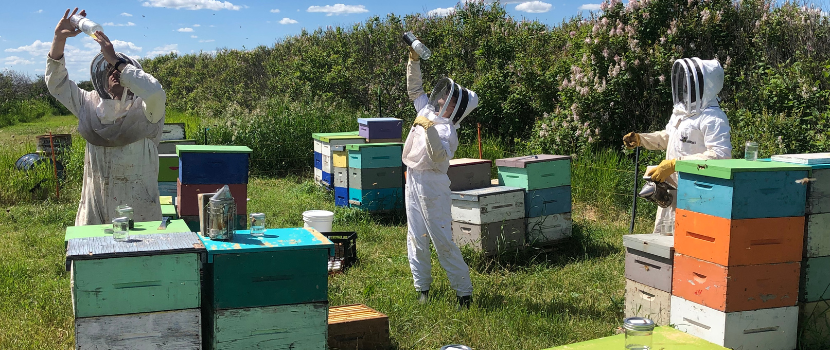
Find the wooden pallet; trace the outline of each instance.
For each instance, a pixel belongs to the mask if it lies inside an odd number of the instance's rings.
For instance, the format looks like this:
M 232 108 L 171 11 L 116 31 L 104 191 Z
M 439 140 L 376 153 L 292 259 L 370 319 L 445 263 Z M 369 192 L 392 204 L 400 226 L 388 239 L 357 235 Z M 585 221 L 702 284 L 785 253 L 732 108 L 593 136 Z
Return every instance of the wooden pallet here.
M 389 323 L 386 315 L 363 304 L 356 304 L 333 307 L 329 308 L 328 325 L 328 347 L 333 350 L 342 349 L 385 350 L 391 348 L 391 341 L 389 335 Z

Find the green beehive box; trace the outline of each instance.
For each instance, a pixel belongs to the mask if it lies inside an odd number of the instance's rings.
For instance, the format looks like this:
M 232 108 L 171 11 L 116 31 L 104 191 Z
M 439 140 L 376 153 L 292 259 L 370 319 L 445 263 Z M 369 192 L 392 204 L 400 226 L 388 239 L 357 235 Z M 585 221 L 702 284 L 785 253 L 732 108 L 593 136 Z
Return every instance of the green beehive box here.
M 313 350 L 321 350 L 326 349 L 328 326 L 328 302 L 323 302 L 236 309 L 218 310 L 204 319 L 205 327 L 205 349 L 216 350 L 280 349 Z
M 127 242 L 116 242 L 110 237 L 94 237 L 70 239 L 67 246 L 67 264 L 71 266 L 71 282 L 73 309 L 76 318 L 199 308 L 201 303 L 200 272 L 200 261 L 205 251 L 196 234 L 191 232 L 174 233 L 137 236 Z
M 658 350 L 662 349 L 669 350 L 727 350 L 727 348 L 717 345 L 697 337 L 682 332 L 676 329 L 667 327 L 655 327 L 652 337 L 652 349 Z M 602 350 L 625 349 L 625 334 L 618 334 L 618 335 L 581 342 L 548 349 L 545 350 Z
M 798 171 L 802 170 L 809 171 L 813 170 L 810 166 L 780 162 L 760 161 L 749 161 L 742 159 L 714 159 L 712 160 L 680 160 L 676 162 L 675 169 L 678 172 L 730 180 L 734 178 L 736 173 L 755 172 L 769 172 Z
M 402 166 L 402 143 L 375 143 L 371 144 L 350 144 L 345 146 L 348 151 L 348 164 L 350 168 L 377 168 L 398 167 Z
M 322 137 L 329 136 L 354 136 L 359 134 L 359 131 L 351 131 L 347 132 L 343 132 L 323 133 L 312 133 L 312 138 L 316 140 L 320 140 Z
M 538 155 L 501 159 L 497 159 L 499 186 L 520 187 L 528 190 L 532 190 L 563 186 L 570 185 L 570 156 L 540 154 L 542 155 Z
M 179 174 L 179 157 L 175 154 L 159 154 L 159 161 L 158 182 L 176 182 Z
M 178 216 L 175 205 L 161 205 L 162 216 L 165 217 L 169 217 L 173 219 L 178 219 Z
M 161 230 L 158 229 L 162 221 L 140 222 L 134 223 L 134 230 L 130 230 L 130 235 L 143 235 L 161 233 L 192 232 L 188 227 L 183 220 L 171 220 L 165 229 Z M 100 237 L 110 237 L 111 233 L 106 233 L 104 229 L 111 229 L 113 224 L 104 224 L 100 225 L 74 226 L 66 227 L 65 242 L 77 238 Z
M 206 306 L 213 310 L 258 307 L 327 301 L 328 259 L 334 244 L 317 231 L 300 228 L 268 229 L 263 237 L 252 237 L 248 231 L 237 231 L 232 241 L 214 241 L 205 236 L 200 236 L 207 251 L 207 262 L 205 269 L 204 285 Z

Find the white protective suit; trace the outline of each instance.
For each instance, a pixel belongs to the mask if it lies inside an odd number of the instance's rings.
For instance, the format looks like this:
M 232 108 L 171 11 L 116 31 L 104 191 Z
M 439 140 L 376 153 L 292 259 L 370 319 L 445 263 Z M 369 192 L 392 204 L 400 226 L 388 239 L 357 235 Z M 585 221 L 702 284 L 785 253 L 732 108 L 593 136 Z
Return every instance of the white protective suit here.
M 723 69 L 717 60 L 701 60 L 695 57 L 677 60 L 673 65 L 672 84 L 674 107 L 670 120 L 663 131 L 640 134 L 640 145 L 650 150 L 666 150 L 666 159 L 688 160 L 723 159 L 731 158 L 731 148 L 730 128 L 727 117 L 719 106 L 717 96 L 723 86 L 724 74 Z M 674 199 L 670 207 L 657 209 L 654 234 L 671 234 L 662 231 L 663 222 L 669 220 L 673 223 L 677 200 L 676 191 L 670 191 Z M 677 173 L 673 173 L 667 182 L 677 188 Z
M 116 215 L 115 207 L 123 203 L 133 207 L 135 222 L 162 220 L 158 187 L 158 146 L 163 128 L 165 111 L 166 95 L 159 81 L 133 64 L 127 64 L 121 73 L 121 85 L 125 87 L 124 96 L 128 95 L 127 88 L 135 94 L 123 100 L 102 99 L 96 91 L 89 92 L 81 89 L 69 79 L 64 59 L 55 60 L 47 56 L 45 79 L 49 92 L 78 118 L 78 130 L 86 141 L 82 193 L 75 221 L 76 226 L 110 223 Z
M 449 163 L 458 147 L 457 124 L 453 124 L 454 119 L 457 123 L 477 105 L 477 96 L 467 89 L 470 99 L 469 104 L 465 103 L 466 110 L 461 112 L 460 118 L 442 118 L 428 106 L 429 99 L 423 90 L 421 77 L 420 62 L 409 60 L 407 68 L 407 88 L 409 97 L 414 103 L 418 116 L 425 117 L 436 124 L 427 130 L 420 126 L 413 126 L 405 142 L 402 159 L 407 168 L 405 191 L 406 212 L 408 221 L 407 248 L 410 266 L 413 276 L 415 290 L 420 291 L 428 291 L 432 282 L 429 243 L 430 237 L 435 247 L 440 264 L 446 271 L 452 287 L 460 297 L 473 295 L 468 265 L 463 260 L 460 250 L 452 239 L 451 196 L 450 181 L 447 175 Z

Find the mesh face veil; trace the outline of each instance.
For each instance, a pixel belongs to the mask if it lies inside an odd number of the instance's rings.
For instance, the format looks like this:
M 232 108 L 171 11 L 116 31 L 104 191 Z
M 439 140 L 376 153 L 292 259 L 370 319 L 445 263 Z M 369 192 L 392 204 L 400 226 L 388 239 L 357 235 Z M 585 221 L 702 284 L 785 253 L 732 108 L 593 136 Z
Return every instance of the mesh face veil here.
M 457 127 L 460 123 L 471 111 L 477 107 L 478 101 L 478 97 L 474 92 L 459 85 L 449 78 L 443 77 L 437 82 L 430 96 L 428 104 L 429 108 L 440 117 L 447 115 L 453 124 Z
M 693 113 L 701 110 L 707 106 L 702 106 L 703 102 L 704 82 L 700 59 L 696 58 L 685 58 L 676 60 L 673 65 L 671 78 L 673 99 L 674 106 L 682 109 L 689 113 Z
M 112 99 L 112 97 L 108 91 L 108 76 L 111 71 L 107 69 L 109 65 L 104 58 L 102 53 L 98 53 L 93 59 L 90 65 L 91 81 L 95 90 L 102 99 Z M 122 53 L 117 52 L 116 56 L 125 60 L 137 68 L 141 69 L 141 65 L 135 60 Z

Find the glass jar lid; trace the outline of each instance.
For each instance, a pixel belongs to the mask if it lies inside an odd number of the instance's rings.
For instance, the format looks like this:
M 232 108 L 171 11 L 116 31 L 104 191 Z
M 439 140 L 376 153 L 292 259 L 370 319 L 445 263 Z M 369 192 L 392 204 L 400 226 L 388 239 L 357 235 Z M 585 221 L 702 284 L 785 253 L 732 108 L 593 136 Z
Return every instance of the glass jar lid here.
M 624 319 L 624 328 L 628 330 L 639 331 L 650 331 L 654 329 L 655 325 L 653 321 L 647 318 L 637 317 L 632 317 Z

